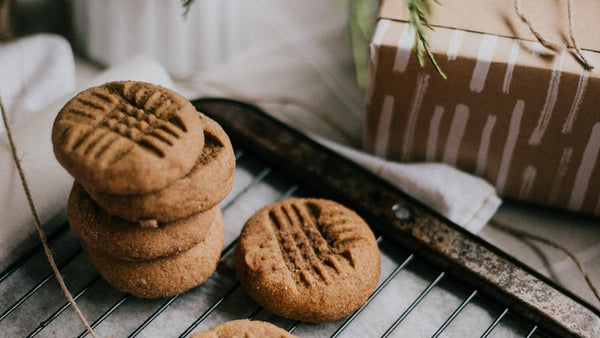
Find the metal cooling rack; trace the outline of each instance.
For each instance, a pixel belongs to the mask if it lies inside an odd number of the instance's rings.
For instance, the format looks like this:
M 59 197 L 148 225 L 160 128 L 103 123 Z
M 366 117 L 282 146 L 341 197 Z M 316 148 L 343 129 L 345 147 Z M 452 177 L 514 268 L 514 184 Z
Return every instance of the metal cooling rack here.
M 228 320 L 243 318 L 269 321 L 302 337 L 392 337 L 497 337 L 600 336 L 600 315 L 599 311 L 482 240 L 462 230 L 365 171 L 317 145 L 303 136 L 263 114 L 257 107 L 225 99 L 205 99 L 193 102 L 199 109 L 218 121 L 230 135 L 236 150 L 237 166 L 233 190 L 220 205 L 224 213 L 225 243 L 217 272 L 202 285 L 178 296 L 150 300 L 137 298 L 116 290 L 95 273 L 82 254 L 79 242 L 66 223 L 48 237 L 66 283 L 84 314 L 100 337 L 184 337 Z M 231 261 L 231 254 L 240 230 L 246 219 L 262 206 L 290 196 L 317 196 L 335 199 L 357 210 L 375 230 L 382 256 L 382 270 L 379 285 L 363 307 L 345 318 L 329 323 L 313 324 L 289 320 L 269 313 L 250 299 L 236 280 Z M 0 273 L 0 332 L 3 337 L 84 337 L 87 333 L 64 298 L 39 246 Z

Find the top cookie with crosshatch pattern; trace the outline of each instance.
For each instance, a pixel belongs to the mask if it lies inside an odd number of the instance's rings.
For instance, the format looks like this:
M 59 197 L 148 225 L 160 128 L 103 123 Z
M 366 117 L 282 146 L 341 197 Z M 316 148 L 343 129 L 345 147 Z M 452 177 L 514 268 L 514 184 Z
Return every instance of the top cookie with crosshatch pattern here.
M 130 81 L 118 81 L 90 88 L 76 95 L 59 112 L 54 122 L 52 133 L 52 139 L 55 156 L 68 172 L 85 187 L 107 193 L 124 195 L 146 193 L 160 190 L 189 172 L 194 165 L 204 146 L 203 125 L 195 108 L 187 99 L 172 90 L 150 83 Z

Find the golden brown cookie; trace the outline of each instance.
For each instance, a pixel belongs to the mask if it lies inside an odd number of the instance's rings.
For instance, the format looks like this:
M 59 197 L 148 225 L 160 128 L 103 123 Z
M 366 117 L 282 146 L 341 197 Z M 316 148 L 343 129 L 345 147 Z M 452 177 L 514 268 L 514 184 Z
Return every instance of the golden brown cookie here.
M 150 259 L 172 255 L 190 248 L 204 240 L 209 227 L 220 212 L 218 206 L 206 211 L 181 220 L 162 224 L 155 228 L 151 227 L 141 227 L 138 223 L 130 222 L 119 217 L 110 215 L 97 205 L 78 182 L 74 182 L 67 206 L 67 213 L 70 227 L 87 246 L 97 251 L 103 252 L 107 255 L 125 260 L 133 260 Z
M 194 247 L 175 255 L 150 260 L 133 262 L 112 258 L 99 251 L 87 246 L 82 242 L 83 250 L 91 264 L 104 279 L 118 289 L 141 298 L 154 298 L 171 296 L 181 293 L 199 285 L 211 276 L 215 270 L 220 257 L 223 243 L 224 230 L 222 217 L 220 212 L 211 225 L 204 240 Z
M 380 271 L 380 254 L 374 235 L 364 220 L 348 208 L 330 200 L 292 198 L 264 207 L 253 215 L 244 225 L 235 249 L 234 262 L 240 283 L 251 297 L 263 307 L 280 316 L 310 322 L 319 322 L 336 320 L 359 308 L 367 299 L 377 285 Z
M 245 319 L 239 319 L 226 322 L 207 330 L 194 333 L 190 338 L 222 338 L 226 337 L 231 338 L 289 338 L 298 337 L 285 330 L 269 322 L 257 321 L 252 321 Z
M 199 212 L 209 209 L 218 204 L 231 190 L 233 183 L 235 167 L 235 156 L 228 136 L 218 123 L 200 113 L 200 120 L 204 126 L 205 144 L 203 151 L 192 170 L 184 177 L 175 181 L 164 189 L 150 194 L 126 195 L 113 195 L 100 193 L 93 190 L 87 190 L 97 203 L 110 213 L 132 221 L 140 221 L 153 219 L 159 222 L 165 222 L 188 217 Z
M 171 90 L 148 83 L 129 81 L 108 83 L 88 89 L 76 95 L 59 112 L 54 122 L 52 133 L 52 139 L 55 156 L 70 174 L 86 188 L 113 194 L 132 194 L 147 193 L 159 190 L 187 174 L 194 165 L 204 146 L 203 126 L 194 107 L 187 99 Z

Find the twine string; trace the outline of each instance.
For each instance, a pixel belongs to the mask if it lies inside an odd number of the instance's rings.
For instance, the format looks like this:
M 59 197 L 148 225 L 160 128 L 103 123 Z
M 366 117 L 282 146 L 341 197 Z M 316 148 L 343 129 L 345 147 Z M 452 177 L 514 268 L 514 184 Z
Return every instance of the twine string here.
M 561 49 L 555 44 L 545 39 L 538 30 L 534 24 L 524 13 L 522 9 L 522 5 L 521 0 L 515 0 L 514 5 L 516 12 L 522 21 L 527 25 L 531 32 L 535 37 L 538 41 L 541 44 L 545 47 L 551 50 L 557 51 Z
M 567 5 L 568 13 L 569 35 L 571 41 L 572 47 L 567 45 L 567 48 L 582 65 L 586 70 L 590 70 L 594 68 L 592 64 L 587 59 L 580 48 L 574 31 L 573 0 L 568 0 Z M 520 19 L 527 25 L 530 31 L 538 41 L 541 44 L 546 48 L 556 52 L 560 50 L 559 46 L 545 39 L 534 24 L 524 13 L 522 9 L 522 0 L 515 0 L 514 3 L 515 10 Z
M 569 28 L 570 38 L 573 45 L 573 49 L 575 50 L 574 54 L 584 66 L 588 71 L 594 68 L 586 58 L 583 53 L 578 44 L 575 35 L 574 28 L 573 9 L 572 11 L 573 4 L 573 0 L 568 0 L 568 14 Z
M 597 288 L 596 288 L 587 271 L 579 259 L 568 249 L 562 245 L 546 238 L 528 232 L 523 230 L 514 228 L 505 224 L 503 224 L 495 220 L 491 220 L 489 224 L 494 227 L 518 238 L 528 238 L 542 243 L 564 252 L 575 264 L 577 268 L 585 280 L 586 283 L 596 298 L 600 301 L 600 294 Z
M 86 320 L 69 291 L 59 271 L 51 251 L 47 242 L 45 234 L 42 228 L 40 219 L 36 210 L 30 190 L 23 170 L 19 159 L 18 159 L 16 147 L 8 121 L 7 114 L 0 97 L 0 108 L 8 139 L 12 155 L 31 211 L 37 231 L 41 241 L 44 251 L 51 266 L 55 276 L 62 290 L 68 301 L 85 327 L 88 332 L 95 338 L 97 337 L 93 330 Z

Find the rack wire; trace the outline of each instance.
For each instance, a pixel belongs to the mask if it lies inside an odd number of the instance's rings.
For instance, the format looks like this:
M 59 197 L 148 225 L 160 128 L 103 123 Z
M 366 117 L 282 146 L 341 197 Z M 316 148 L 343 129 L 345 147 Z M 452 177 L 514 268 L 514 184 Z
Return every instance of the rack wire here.
M 292 196 L 311 196 L 330 197 L 304 180 L 294 177 L 277 165 L 279 159 L 267 160 L 235 130 L 220 120 L 234 141 L 237 163 L 233 190 L 220 205 L 224 215 L 225 241 L 217 271 L 211 278 L 198 287 L 177 296 L 155 299 L 140 299 L 117 290 L 103 280 L 91 267 L 82 253 L 78 239 L 70 230 L 66 222 L 49 236 L 49 241 L 66 282 L 79 306 L 100 336 L 123 337 L 187 337 L 192 333 L 232 319 L 244 318 L 269 321 L 301 337 L 390 337 L 395 336 L 428 337 L 476 336 L 483 337 L 538 337 L 576 335 L 567 322 L 562 329 L 539 319 L 536 312 L 517 305 L 505 304 L 489 292 L 490 285 L 469 282 L 473 277 L 457 278 L 457 268 L 427 254 L 421 249 L 414 250 L 382 230 L 391 227 L 375 213 L 361 213 L 375 231 L 382 256 L 382 272 L 378 286 L 362 307 L 344 318 L 330 323 L 312 324 L 281 318 L 263 309 L 247 295 L 236 279 L 231 258 L 238 234 L 246 219 L 262 206 Z M 0 332 L 7 337 L 86 337 L 87 333 L 64 298 L 40 248 L 36 247 L 0 273 Z M 395 203 L 395 218 L 413 221 L 419 217 L 416 206 Z M 476 249 L 490 250 L 483 241 Z M 579 304 L 580 300 L 561 292 L 565 296 Z M 599 318 L 597 313 L 590 309 L 591 314 Z M 258 143 L 259 150 L 266 145 Z M 248 123 L 247 115 L 242 122 Z M 204 109 L 211 112 L 210 105 Z

